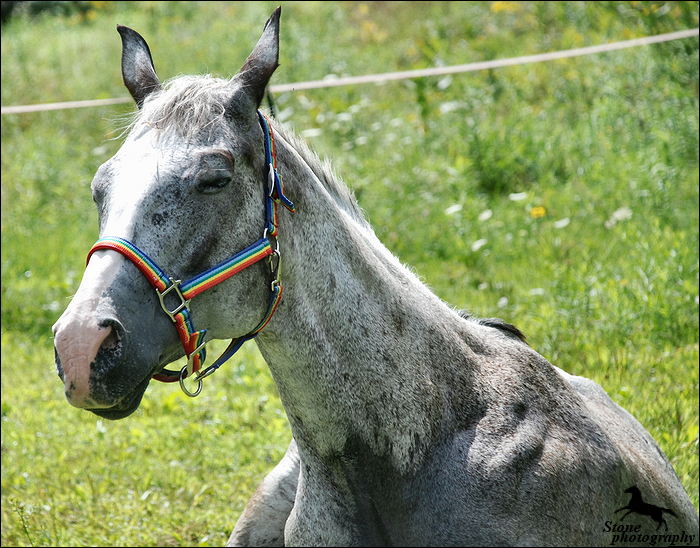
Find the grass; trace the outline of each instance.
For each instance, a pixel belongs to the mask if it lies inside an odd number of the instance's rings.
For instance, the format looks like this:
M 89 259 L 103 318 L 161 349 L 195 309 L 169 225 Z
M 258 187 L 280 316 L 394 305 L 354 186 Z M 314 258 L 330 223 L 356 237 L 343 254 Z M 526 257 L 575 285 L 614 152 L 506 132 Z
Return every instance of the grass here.
M 449 77 L 276 95 L 277 116 L 306 136 L 314 149 L 329 157 L 356 194 L 381 240 L 448 302 L 482 316 L 500 316 L 524 329 L 532 346 L 561 368 L 596 380 L 651 432 L 671 461 L 698 509 L 698 38 L 606 54 Z M 96 216 L 88 186 L 97 167 L 119 149 L 116 118 L 131 106 L 2 116 L 2 545 L 222 545 L 256 485 L 282 455 L 291 436 L 276 389 L 252 343 L 206 385 L 203 395 L 192 401 L 173 386 L 150 386 L 138 412 L 124 421 L 108 422 L 68 407 L 53 369 L 51 328 L 80 282 L 86 252 L 97 238 Z M 280 67 L 273 80 L 278 83 L 469 62 L 590 45 L 698 26 L 698 3 L 509 3 L 352 3 L 283 3 Z M 256 41 L 274 3 L 93 2 L 80 14 L 20 16 L 2 26 L 2 105 L 124 96 L 119 69 L 120 45 L 116 22 L 138 29 L 148 39 L 160 77 L 209 72 L 225 77 L 237 70 Z

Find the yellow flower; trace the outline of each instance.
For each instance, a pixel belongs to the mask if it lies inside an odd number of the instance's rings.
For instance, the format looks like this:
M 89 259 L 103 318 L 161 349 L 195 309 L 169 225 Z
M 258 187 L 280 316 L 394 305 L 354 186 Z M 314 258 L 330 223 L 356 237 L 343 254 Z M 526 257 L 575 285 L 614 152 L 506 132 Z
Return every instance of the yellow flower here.
M 493 13 L 498 13 L 502 11 L 509 13 L 519 12 L 522 8 L 518 2 L 510 1 L 497 1 L 492 4 L 490 8 Z
M 540 206 L 535 206 L 537 207 L 533 207 L 530 211 L 530 215 L 535 219 L 537 219 L 545 216 L 546 212 L 545 208 Z

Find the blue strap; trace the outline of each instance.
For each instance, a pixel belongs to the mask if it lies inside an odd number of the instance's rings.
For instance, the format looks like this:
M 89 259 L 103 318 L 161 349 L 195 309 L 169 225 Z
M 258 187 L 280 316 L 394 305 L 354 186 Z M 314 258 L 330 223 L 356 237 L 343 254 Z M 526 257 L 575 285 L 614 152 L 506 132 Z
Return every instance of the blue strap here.
M 264 144 L 266 160 L 266 166 L 273 166 L 270 171 L 273 180 L 269 190 L 272 199 L 283 204 L 290 212 L 295 212 L 294 204 L 285 196 L 282 181 L 276 169 L 276 161 L 274 137 L 268 120 L 260 110 L 258 110 L 258 116 L 264 135 Z
M 270 320 L 281 298 L 282 287 L 278 284 L 276 284 L 271 294 L 266 315 L 256 328 L 248 334 L 238 338 L 234 338 L 226 349 L 213 364 L 209 366 L 196 376 L 196 380 L 202 379 L 212 374 L 222 365 L 232 357 L 241 347 L 244 343 L 255 338 Z

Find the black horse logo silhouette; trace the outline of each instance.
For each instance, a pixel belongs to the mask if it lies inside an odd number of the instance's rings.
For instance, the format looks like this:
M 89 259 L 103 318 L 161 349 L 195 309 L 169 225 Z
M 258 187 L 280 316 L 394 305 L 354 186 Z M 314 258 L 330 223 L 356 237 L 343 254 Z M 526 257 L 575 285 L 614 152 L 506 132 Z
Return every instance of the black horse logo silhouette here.
M 679 517 L 671 510 L 654 505 L 643 501 L 641 492 L 637 486 L 632 486 L 624 491 L 631 494 L 630 502 L 625 506 L 615 511 L 615 514 L 624 510 L 629 511 L 621 517 L 620 522 L 631 513 L 635 513 L 648 516 L 658 524 L 656 530 L 658 531 L 662 523 L 665 527 L 665 530 L 668 531 L 668 526 L 663 517 L 664 512 L 670 514 L 676 517 Z

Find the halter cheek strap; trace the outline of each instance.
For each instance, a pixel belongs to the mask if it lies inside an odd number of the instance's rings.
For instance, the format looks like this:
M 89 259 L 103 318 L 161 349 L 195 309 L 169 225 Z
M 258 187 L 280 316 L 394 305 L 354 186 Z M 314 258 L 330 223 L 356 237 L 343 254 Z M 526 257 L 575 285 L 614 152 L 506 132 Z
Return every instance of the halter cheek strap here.
M 212 374 L 224 363 L 247 341 L 255 337 L 269 322 L 281 299 L 280 267 L 281 259 L 278 238 L 277 204 L 282 203 L 290 212 L 294 212 L 294 204 L 285 196 L 282 180 L 276 170 L 276 162 L 274 136 L 268 119 L 258 110 L 258 118 L 264 134 L 268 189 L 266 200 L 266 221 L 262 238 L 227 260 L 183 283 L 170 277 L 144 252 L 131 242 L 123 238 L 108 236 L 98 240 L 88 253 L 87 262 L 95 251 L 105 249 L 115 250 L 130 259 L 156 290 L 162 308 L 175 324 L 188 361 L 180 372 L 165 370 L 152 377 L 162 382 L 179 382 L 182 389 L 186 394 L 193 397 L 199 394 L 202 388 L 202 379 Z M 267 311 L 261 322 L 247 335 L 233 339 L 226 350 L 212 365 L 201 371 L 206 357 L 205 341 L 206 329 L 195 332 L 189 308 L 190 299 L 261 260 L 269 256 L 273 279 Z M 192 393 L 185 387 L 183 380 L 194 373 L 199 384 L 196 392 Z M 164 300 L 172 294 L 170 301 L 176 297 L 180 301 L 170 309 Z M 276 238 L 274 250 L 269 236 Z

